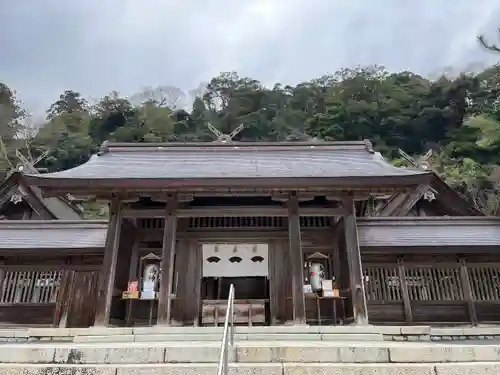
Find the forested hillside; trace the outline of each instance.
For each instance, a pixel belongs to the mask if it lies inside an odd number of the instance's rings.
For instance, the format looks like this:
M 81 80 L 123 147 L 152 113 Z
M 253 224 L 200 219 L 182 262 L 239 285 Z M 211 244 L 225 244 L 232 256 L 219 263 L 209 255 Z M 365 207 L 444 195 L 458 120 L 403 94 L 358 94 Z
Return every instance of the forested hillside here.
M 293 86 L 277 84 L 273 88 L 264 87 L 259 81 L 232 73 L 224 73 L 212 79 L 198 94 L 187 108 L 183 106 L 184 94 L 175 88 L 160 88 L 146 91 L 127 99 L 114 92 L 91 104 L 84 98 L 85 94 L 67 90 L 47 109 L 45 123 L 32 124 L 8 82 L 0 83 L 0 135 L 4 145 L 0 161 L 0 169 L 5 176 L 11 165 L 17 164 L 15 149 L 21 149 L 26 156 L 30 151 L 34 159 L 47 149 L 53 152 L 36 166 L 45 167 L 52 171 L 70 168 L 86 161 L 104 140 L 141 142 L 180 141 L 211 141 L 215 137 L 206 125 L 210 123 L 223 132 L 229 133 L 242 123 L 246 126 L 234 139 L 242 141 L 296 141 L 314 138 L 329 140 L 357 140 L 368 138 L 386 157 L 401 165 L 397 148 L 417 157 L 432 148 L 434 169 L 476 205 L 491 214 L 497 214 L 499 207 L 497 196 L 500 188 L 500 67 L 492 67 L 478 74 L 465 74 L 452 78 L 445 77 L 432 81 L 411 72 L 391 73 L 378 66 L 345 70 Z

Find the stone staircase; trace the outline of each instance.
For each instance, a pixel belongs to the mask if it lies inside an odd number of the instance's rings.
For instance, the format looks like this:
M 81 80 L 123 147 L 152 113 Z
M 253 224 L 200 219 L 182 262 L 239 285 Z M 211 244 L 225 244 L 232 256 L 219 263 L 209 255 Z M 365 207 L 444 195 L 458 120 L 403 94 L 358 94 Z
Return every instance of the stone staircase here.
M 237 375 L 438 375 L 500 375 L 500 342 L 497 338 L 500 329 L 495 327 L 434 329 L 424 327 L 237 327 L 235 345 L 230 352 L 230 374 Z M 4 342 L 0 343 L 0 374 L 7 375 L 214 375 L 217 368 L 221 332 L 220 328 L 147 327 L 141 328 L 94 328 L 82 330 L 52 329 L 0 330 L 0 337 Z

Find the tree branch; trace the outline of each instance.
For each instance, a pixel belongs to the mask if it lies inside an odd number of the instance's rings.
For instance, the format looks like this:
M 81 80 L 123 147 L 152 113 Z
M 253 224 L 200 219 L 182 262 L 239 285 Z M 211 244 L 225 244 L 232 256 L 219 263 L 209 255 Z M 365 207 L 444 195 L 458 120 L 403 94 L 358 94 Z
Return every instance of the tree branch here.
M 483 47 L 491 51 L 498 52 L 500 52 L 500 46 L 499 46 L 496 44 L 491 44 L 486 41 L 484 35 L 481 35 L 477 38 Z M 498 29 L 499 36 L 500 38 L 500 29 Z

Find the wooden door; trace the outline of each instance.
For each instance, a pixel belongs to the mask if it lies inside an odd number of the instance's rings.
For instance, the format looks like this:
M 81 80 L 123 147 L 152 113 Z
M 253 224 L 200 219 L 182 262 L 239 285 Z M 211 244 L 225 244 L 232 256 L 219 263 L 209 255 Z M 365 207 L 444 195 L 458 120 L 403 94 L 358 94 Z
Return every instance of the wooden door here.
M 58 296 L 54 321 L 54 325 L 62 327 L 77 328 L 84 328 L 92 326 L 94 322 L 98 282 L 100 271 L 80 271 L 70 270 L 65 273 Z

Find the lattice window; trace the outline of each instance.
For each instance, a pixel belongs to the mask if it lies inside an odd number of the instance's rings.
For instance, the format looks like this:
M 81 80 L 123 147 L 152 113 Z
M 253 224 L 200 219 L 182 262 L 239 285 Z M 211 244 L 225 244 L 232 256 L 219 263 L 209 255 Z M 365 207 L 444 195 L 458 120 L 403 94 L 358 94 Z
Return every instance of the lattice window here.
M 274 228 L 279 229 L 283 229 L 287 228 L 288 220 L 286 217 L 205 217 L 201 218 L 189 218 L 189 228 L 192 229 L 219 228 L 220 229 L 247 228 L 256 228 L 269 229 Z M 302 228 L 317 228 L 330 227 L 332 223 L 332 218 L 328 217 L 300 217 L 300 224 Z
M 303 228 L 320 228 L 331 227 L 333 223 L 333 218 L 331 217 L 318 216 L 314 216 L 312 217 L 301 217 L 300 220 L 300 226 Z
M 201 229 L 216 228 L 220 229 L 247 228 L 283 228 L 286 224 L 286 218 L 282 217 L 204 217 L 200 218 L 189 218 L 189 229 Z
M 234 229 L 243 228 L 266 229 L 286 229 L 288 224 L 286 217 L 272 217 L 265 216 L 261 217 L 195 217 L 187 219 L 189 230 L 204 229 Z M 302 228 L 324 228 L 331 227 L 333 218 L 319 216 L 317 217 L 300 217 L 300 224 Z M 164 225 L 164 219 L 160 218 L 150 218 L 148 219 L 138 219 L 138 225 L 140 229 L 162 229 Z
M 468 264 L 469 279 L 471 284 L 472 293 L 475 300 L 482 301 L 496 301 L 500 300 L 500 267 L 496 266 L 479 266 L 471 264 Z
M 7 271 L 4 278 L 0 298 L 0 304 L 28 303 L 45 304 L 57 302 L 56 301 L 63 273 L 63 270 L 38 270 L 36 271 Z
M 164 219 L 160 218 L 150 218 L 146 219 L 138 219 L 138 223 L 137 224 L 139 228 L 144 229 L 162 229 L 164 226 Z
M 366 296 L 368 301 L 402 301 L 402 294 L 400 284 L 400 280 L 397 266 L 364 266 L 364 279 Z
M 460 271 L 459 267 L 453 268 L 430 266 L 416 266 L 406 265 L 406 281 L 410 300 L 437 301 L 449 300 L 460 301 L 464 300 Z

